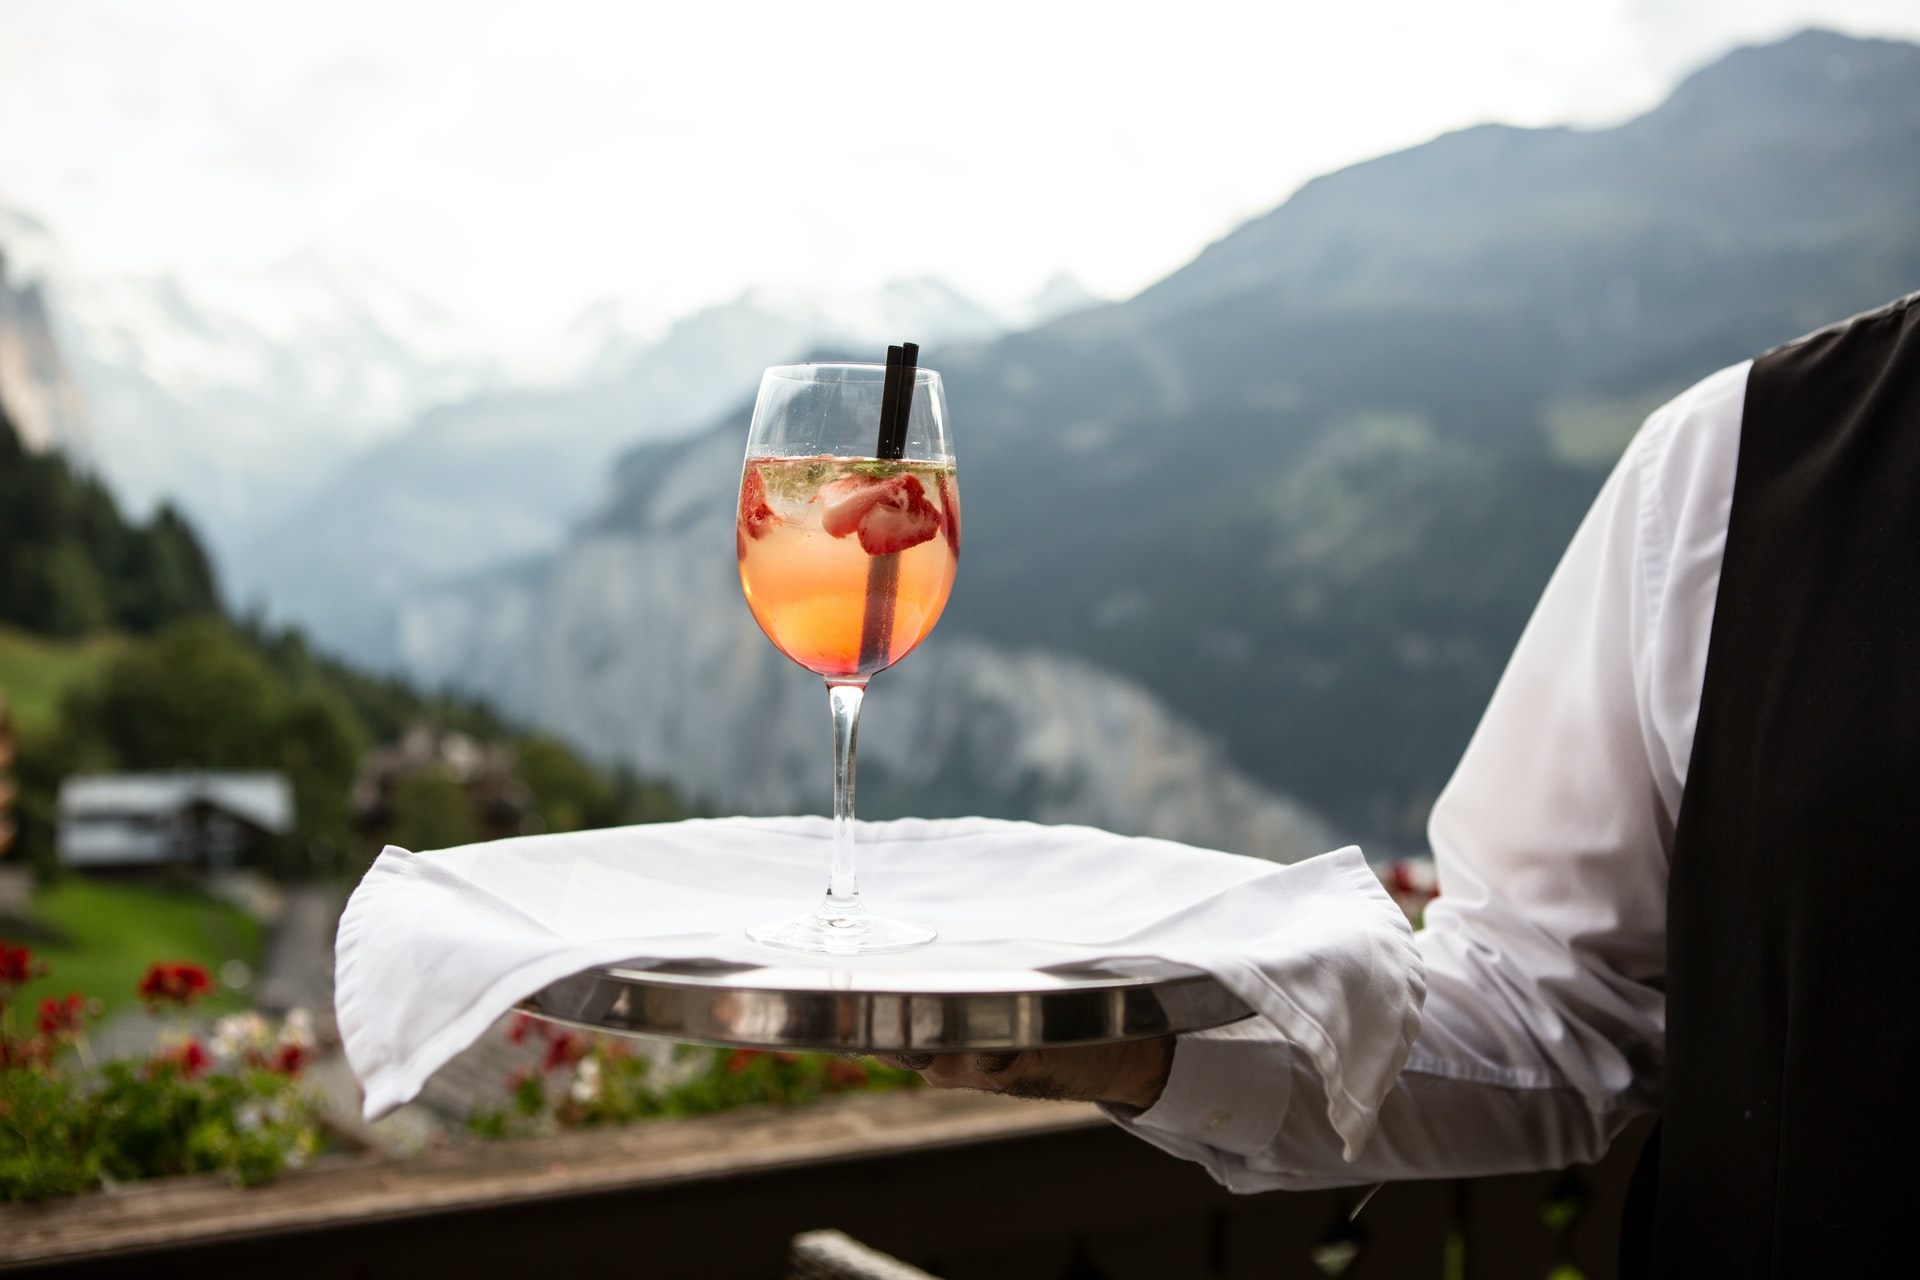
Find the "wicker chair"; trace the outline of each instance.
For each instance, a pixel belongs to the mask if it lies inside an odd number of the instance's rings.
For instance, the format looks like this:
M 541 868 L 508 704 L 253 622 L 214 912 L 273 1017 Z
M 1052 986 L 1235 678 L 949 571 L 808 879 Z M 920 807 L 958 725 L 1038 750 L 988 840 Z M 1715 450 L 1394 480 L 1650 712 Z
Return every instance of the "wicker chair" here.
M 792 1239 L 786 1280 L 938 1280 L 926 1272 L 866 1246 L 837 1230 L 818 1230 L 802 1233 Z

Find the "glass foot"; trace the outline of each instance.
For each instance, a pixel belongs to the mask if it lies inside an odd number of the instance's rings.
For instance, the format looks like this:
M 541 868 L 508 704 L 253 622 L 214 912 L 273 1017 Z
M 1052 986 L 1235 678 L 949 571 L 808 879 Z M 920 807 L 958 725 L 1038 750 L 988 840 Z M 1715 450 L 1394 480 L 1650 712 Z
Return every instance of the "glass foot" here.
M 771 946 L 794 951 L 836 955 L 873 954 L 906 951 L 926 945 L 934 940 L 938 932 L 929 926 L 871 915 L 857 900 L 849 906 L 827 900 L 811 914 L 748 927 L 745 932 L 750 939 Z

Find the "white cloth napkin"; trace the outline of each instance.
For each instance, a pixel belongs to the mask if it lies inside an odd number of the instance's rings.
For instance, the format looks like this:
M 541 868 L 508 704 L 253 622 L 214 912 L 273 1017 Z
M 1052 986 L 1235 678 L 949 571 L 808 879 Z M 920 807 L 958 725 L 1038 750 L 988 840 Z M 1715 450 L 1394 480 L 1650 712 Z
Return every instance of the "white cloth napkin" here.
M 1364 1145 L 1418 1030 L 1426 976 L 1410 927 L 1354 847 L 1290 865 L 1091 829 L 978 819 L 912 820 L 858 824 L 860 891 L 872 910 L 937 927 L 939 940 L 917 951 L 870 957 L 808 957 L 751 942 L 744 927 L 809 911 L 824 891 L 832 828 L 826 818 L 716 819 L 514 839 L 420 854 L 388 846 L 353 894 L 340 923 L 336 951 L 336 1014 L 347 1057 L 365 1089 L 365 1115 L 373 1119 L 411 1099 L 431 1075 L 523 997 L 594 965 L 632 959 L 709 959 L 788 968 L 857 969 L 862 976 L 982 973 L 1151 957 L 1207 970 L 1306 1053 L 1326 1083 L 1330 1118 L 1352 1154 Z

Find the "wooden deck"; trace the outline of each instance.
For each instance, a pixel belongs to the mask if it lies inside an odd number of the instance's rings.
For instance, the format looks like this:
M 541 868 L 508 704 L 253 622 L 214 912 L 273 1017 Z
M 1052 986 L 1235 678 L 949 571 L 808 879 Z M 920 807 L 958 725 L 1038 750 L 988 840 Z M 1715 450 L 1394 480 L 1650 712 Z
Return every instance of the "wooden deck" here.
M 404 1158 L 340 1157 L 288 1175 L 269 1186 L 242 1191 L 213 1176 L 166 1179 L 34 1206 L 0 1207 L 0 1272 L 83 1262 L 124 1261 L 133 1275 L 139 1258 L 250 1241 L 264 1246 L 340 1226 L 365 1228 L 379 1223 L 511 1207 L 517 1214 L 540 1202 L 741 1178 L 800 1166 L 817 1167 L 1072 1130 L 1102 1129 L 1106 1124 L 1091 1105 L 1022 1103 L 987 1095 L 918 1091 L 877 1097 L 839 1099 L 792 1112 L 754 1109 L 713 1117 L 574 1133 L 546 1139 L 481 1143 Z
M 916 1091 L 838 1100 L 791 1112 L 760 1110 L 517 1142 L 481 1143 L 407 1158 L 339 1157 L 248 1192 L 209 1178 L 164 1180 L 37 1206 L 0 1208 L 0 1274 L 66 1278 L 271 1275 L 276 1279 L 597 1275 L 724 1280 L 779 1280 L 793 1235 L 832 1226 L 946 1280 L 1303 1280 L 1338 1273 L 1346 1280 L 1442 1280 L 1450 1247 L 1463 1249 L 1467 1280 L 1542 1280 L 1566 1263 L 1591 1280 L 1612 1277 L 1620 1203 L 1643 1130 L 1624 1137 L 1603 1165 L 1558 1173 L 1386 1186 L 1351 1223 L 1358 1190 L 1232 1197 L 1200 1171 L 1119 1131 L 1086 1105 L 1020 1102 L 979 1094 Z

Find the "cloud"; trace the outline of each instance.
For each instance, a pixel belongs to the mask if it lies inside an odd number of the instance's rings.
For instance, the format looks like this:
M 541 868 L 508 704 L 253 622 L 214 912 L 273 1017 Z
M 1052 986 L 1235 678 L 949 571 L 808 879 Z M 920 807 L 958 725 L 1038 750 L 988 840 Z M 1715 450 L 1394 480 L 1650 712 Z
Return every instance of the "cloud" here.
M 334 0 L 326 6 L 260 5 L 249 0 L 0 0 L 0 117 L 37 126 L 0 132 L 0 166 L 10 199 L 43 212 L 78 256 L 105 270 L 256 265 L 307 241 L 366 256 L 415 288 L 519 337 L 564 327 L 590 298 L 627 295 L 644 315 L 680 312 L 753 286 L 871 285 L 891 276 L 936 274 L 995 301 L 1023 298 L 1063 267 L 1106 295 L 1130 294 L 1315 174 L 1479 121 L 1608 123 L 1651 105 L 1678 77 L 1737 42 L 1775 37 L 1807 23 L 1920 34 L 1920 6 L 1906 0 L 1479 0 L 1303 6 L 1212 0 L 1186 4 L 978 1 L 963 7 L 844 4 L 832 23 L 795 21 L 789 4 L 643 6 L 560 0 L 511 9 L 428 0 Z

